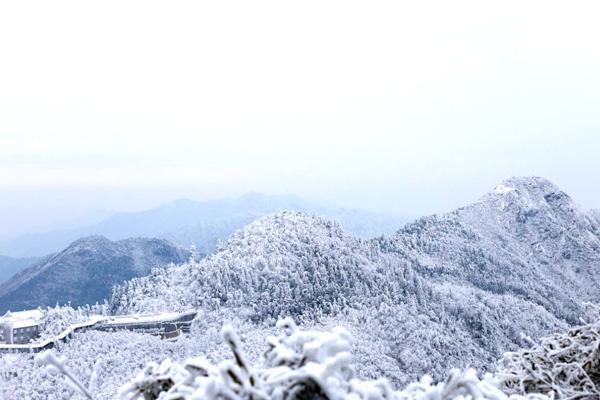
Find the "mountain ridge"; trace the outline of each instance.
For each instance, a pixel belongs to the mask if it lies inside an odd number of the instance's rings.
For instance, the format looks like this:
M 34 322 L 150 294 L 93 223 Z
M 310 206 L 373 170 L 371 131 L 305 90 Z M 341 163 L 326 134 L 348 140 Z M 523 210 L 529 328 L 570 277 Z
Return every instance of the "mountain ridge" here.
M 586 212 L 574 206 L 571 198 L 543 178 L 511 178 L 474 203 L 445 214 L 429 216 L 408 224 L 389 237 L 362 239 L 346 233 L 337 223 L 313 216 L 285 211 L 258 220 L 233 234 L 215 253 L 198 262 L 176 266 L 149 276 L 136 278 L 114 289 L 110 308 L 117 313 L 169 310 L 193 306 L 213 313 L 222 308 L 236 309 L 258 323 L 290 315 L 300 319 L 329 320 L 346 326 L 368 342 L 378 343 L 413 378 L 428 372 L 436 376 L 453 366 L 473 366 L 485 369 L 502 353 L 523 346 L 523 336 L 540 337 L 577 323 L 584 311 L 581 302 L 600 295 L 600 288 L 595 283 L 599 269 L 597 223 Z

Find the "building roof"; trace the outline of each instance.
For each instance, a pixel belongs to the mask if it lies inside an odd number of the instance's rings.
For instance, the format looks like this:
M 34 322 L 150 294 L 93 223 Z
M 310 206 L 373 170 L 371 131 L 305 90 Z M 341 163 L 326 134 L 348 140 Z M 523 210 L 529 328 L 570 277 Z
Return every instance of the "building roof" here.
M 0 323 L 6 323 L 14 329 L 19 329 L 28 327 L 32 327 L 38 325 L 38 321 L 42 319 L 44 313 L 39 309 L 34 310 L 28 310 L 16 312 L 7 312 L 4 316 L 0 317 Z
M 29 327 L 34 327 L 38 325 L 37 321 L 30 318 L 28 319 L 22 319 L 12 322 L 12 325 L 13 329 L 19 329 Z
M 26 310 L 14 312 L 9 311 L 2 317 L 4 318 L 8 318 L 16 320 L 19 319 L 41 319 L 43 316 L 43 311 L 40 309 L 34 309 L 32 310 Z

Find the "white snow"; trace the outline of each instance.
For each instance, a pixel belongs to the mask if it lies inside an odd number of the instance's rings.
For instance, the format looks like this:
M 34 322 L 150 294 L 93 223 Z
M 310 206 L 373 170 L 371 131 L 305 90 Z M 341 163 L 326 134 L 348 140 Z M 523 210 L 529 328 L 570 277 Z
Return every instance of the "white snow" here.
M 497 186 L 496 186 L 494 190 L 495 193 L 500 194 L 506 194 L 511 192 L 515 190 L 514 188 L 501 184 Z
M 29 327 L 34 327 L 38 325 L 37 321 L 31 318 L 26 318 L 28 319 L 19 319 L 14 321 L 11 325 L 13 329 L 17 329 Z

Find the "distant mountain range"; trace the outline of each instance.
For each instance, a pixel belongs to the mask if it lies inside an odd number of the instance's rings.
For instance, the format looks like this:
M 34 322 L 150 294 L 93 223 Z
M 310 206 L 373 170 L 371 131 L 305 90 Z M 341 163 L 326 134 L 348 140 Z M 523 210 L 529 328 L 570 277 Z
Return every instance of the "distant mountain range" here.
M 313 214 L 337 221 L 350 232 L 361 237 L 369 237 L 392 233 L 404 224 L 408 219 L 358 210 L 319 206 L 294 196 L 270 196 L 254 193 L 239 198 L 199 202 L 190 200 L 178 200 L 147 211 L 131 213 L 117 213 L 98 223 L 80 228 L 24 235 L 13 239 L 0 241 L 0 254 L 16 257 L 44 256 L 61 250 L 79 238 L 94 235 L 101 235 L 111 240 L 119 240 L 132 237 L 149 237 L 164 238 L 178 245 L 186 246 L 195 245 L 200 253 L 211 253 L 218 241 L 227 239 L 231 233 L 262 217 L 280 210 L 290 210 Z
M 566 193 L 541 177 L 511 178 L 474 203 L 446 214 L 426 217 L 405 226 L 389 237 L 364 239 L 348 234 L 335 222 L 297 212 L 280 212 L 263 218 L 234 233 L 223 247 L 199 262 L 172 267 L 147 277 L 137 278 L 117 288 L 111 301 L 112 311 L 119 313 L 153 310 L 174 310 L 197 306 L 207 312 L 231 309 L 259 324 L 290 315 L 307 323 L 346 326 L 359 338 L 358 351 L 364 345 L 363 359 L 373 357 L 373 348 L 377 348 L 377 358 L 366 367 L 372 376 L 390 375 L 384 368 L 398 368 L 395 374 L 401 385 L 427 372 L 439 377 L 451 367 L 474 367 L 486 369 L 505 351 L 514 350 L 524 344 L 523 335 L 536 338 L 578 323 L 584 312 L 581 302 L 600 299 L 600 224 L 597 214 L 580 209 Z
M 24 269 L 0 286 L 0 315 L 9 310 L 13 311 L 69 303 L 73 306 L 97 303 L 110 298 L 113 285 L 135 277 L 149 274 L 153 267 L 164 267 L 171 263 L 181 263 L 189 259 L 190 253 L 186 250 L 177 247 L 162 239 L 128 239 L 114 242 L 100 236 L 92 236 L 77 240 L 60 252 L 43 258 L 33 265 Z

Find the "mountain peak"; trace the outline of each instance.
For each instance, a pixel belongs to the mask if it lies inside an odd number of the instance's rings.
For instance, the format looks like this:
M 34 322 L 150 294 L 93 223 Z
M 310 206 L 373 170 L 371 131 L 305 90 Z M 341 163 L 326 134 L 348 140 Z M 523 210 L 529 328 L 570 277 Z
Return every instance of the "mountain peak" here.
M 78 239 L 71 244 L 73 245 L 83 243 L 96 243 L 105 242 L 109 242 L 111 241 L 104 236 L 102 235 L 88 235 L 90 236 L 85 236 Z
M 108 246 L 112 244 L 110 240 L 104 236 L 100 235 L 89 235 L 91 236 L 86 236 L 78 239 L 73 242 L 62 251 L 64 252 L 69 252 L 83 248 L 99 248 Z
M 498 203 L 499 208 L 504 210 L 510 205 L 517 206 L 524 209 L 536 209 L 569 210 L 573 211 L 578 209 L 571 197 L 550 181 L 544 178 L 533 176 L 528 177 L 513 177 L 506 180 L 499 184 L 490 192 L 481 199 L 485 203 Z
M 342 229 L 338 223 L 310 214 L 301 212 L 286 210 L 282 210 L 275 213 L 263 217 L 241 229 L 232 235 L 232 238 L 251 235 L 262 235 L 266 232 L 277 235 L 286 235 L 290 232 L 302 232 L 307 235 L 313 235 L 320 231 L 324 232 L 326 231 L 339 236 L 344 235 Z
M 480 237 L 486 237 L 486 240 L 495 241 L 502 236 L 501 247 L 512 241 L 528 246 L 535 246 L 536 256 L 544 258 L 544 262 L 553 262 L 567 254 L 570 264 L 575 262 L 575 248 L 597 249 L 600 244 L 598 233 L 598 218 L 579 207 L 571 197 L 555 185 L 546 179 L 538 177 L 514 177 L 504 181 L 478 201 L 447 214 L 444 218 L 452 223 L 459 224 Z M 591 253 L 598 250 L 590 250 Z
M 504 194 L 514 191 L 519 192 L 536 193 L 540 193 L 542 192 L 547 194 L 552 193 L 562 192 L 557 186 L 545 178 L 534 176 L 522 176 L 520 177 L 512 177 L 499 184 L 494 190 L 495 193 Z

